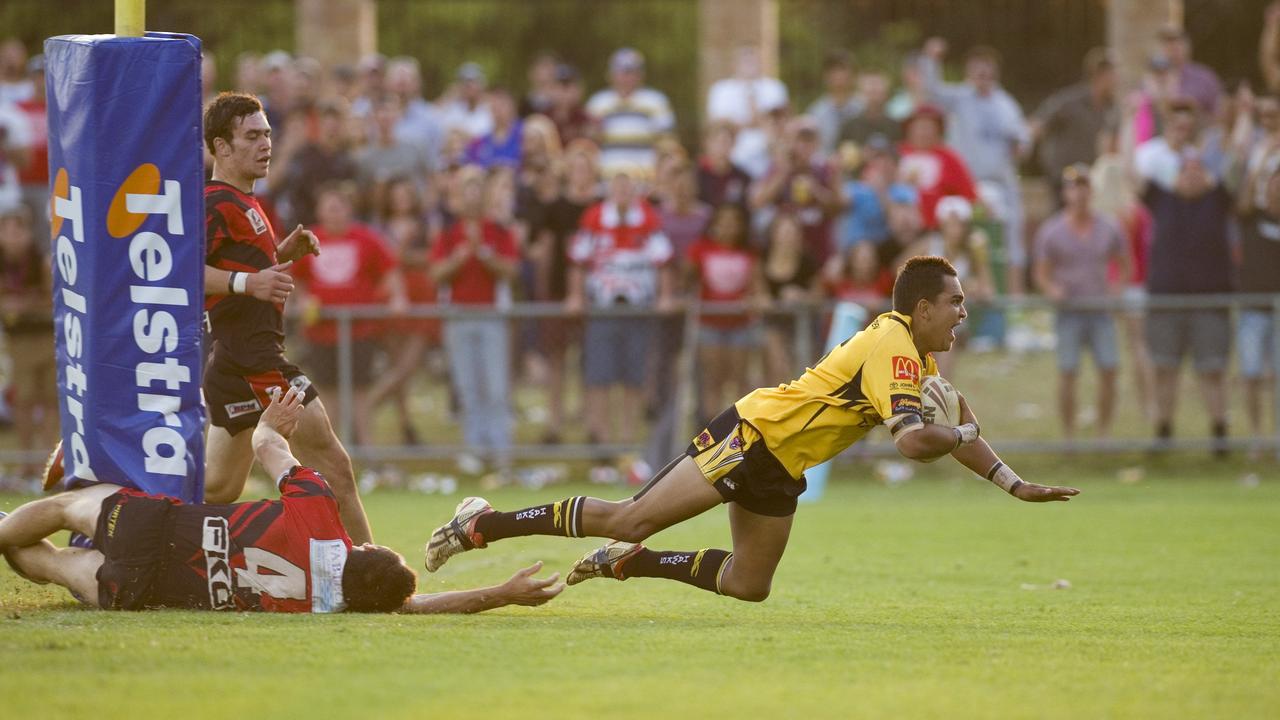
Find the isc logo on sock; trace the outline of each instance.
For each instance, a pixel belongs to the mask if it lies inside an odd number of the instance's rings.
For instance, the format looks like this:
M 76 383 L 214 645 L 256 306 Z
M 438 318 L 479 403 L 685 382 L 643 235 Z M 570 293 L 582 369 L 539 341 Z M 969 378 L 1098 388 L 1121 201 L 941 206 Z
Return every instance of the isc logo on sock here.
M 515 520 L 526 520 L 546 515 L 546 507 L 538 507 L 519 512 L 515 516 Z

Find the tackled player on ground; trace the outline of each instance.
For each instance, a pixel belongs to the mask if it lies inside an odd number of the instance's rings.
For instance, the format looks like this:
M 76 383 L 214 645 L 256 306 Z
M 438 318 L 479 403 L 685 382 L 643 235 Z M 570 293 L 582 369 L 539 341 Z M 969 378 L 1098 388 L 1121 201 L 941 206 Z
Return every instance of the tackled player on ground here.
M 504 584 L 487 588 L 432 594 L 414 594 L 417 576 L 392 549 L 370 544 L 354 544 L 344 529 L 332 491 L 320 473 L 299 464 L 287 442 L 305 418 L 302 390 L 274 391 L 251 436 L 253 454 L 265 470 L 277 479 L 282 498 L 226 505 L 189 504 L 103 482 L 27 503 L 8 516 L 0 515 L 0 551 L 19 574 L 36 583 L 54 582 L 104 609 L 134 610 L 163 607 L 212 610 L 234 609 L 301 613 L 366 612 L 453 613 L 477 612 L 513 604 L 541 605 L 563 590 L 556 574 L 544 579 L 535 577 L 542 563 L 520 570 Z M 94 548 L 57 548 L 45 538 L 61 530 L 80 532 L 94 539 Z

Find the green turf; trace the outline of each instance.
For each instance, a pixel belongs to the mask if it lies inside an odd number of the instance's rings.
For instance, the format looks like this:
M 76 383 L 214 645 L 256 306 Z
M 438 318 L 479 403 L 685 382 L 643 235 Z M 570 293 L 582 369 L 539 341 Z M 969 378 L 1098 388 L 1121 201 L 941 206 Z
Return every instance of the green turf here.
M 1280 532 L 1280 484 L 1272 467 L 1255 488 L 1238 483 L 1244 464 L 1221 467 L 1183 458 L 1130 485 L 1119 482 L 1110 462 L 1026 462 L 1024 476 L 1081 484 L 1086 493 L 1070 504 L 1027 506 L 941 463 L 905 485 L 889 487 L 858 478 L 859 467 L 843 468 L 824 503 L 802 507 L 770 600 L 746 604 L 658 580 L 591 581 L 541 609 L 516 608 L 467 617 L 217 615 L 185 612 L 107 613 L 77 609 L 59 591 L 27 585 L 6 568 L 0 571 L 0 713 L 8 718 L 222 716 L 419 718 L 432 716 L 509 717 L 1185 717 L 1218 718 L 1275 717 L 1280 713 Z M 419 579 L 424 592 L 500 582 L 517 567 L 542 558 L 553 568 L 565 569 L 593 540 L 519 539 L 456 558 L 437 574 Z M 374 492 L 366 502 L 380 538 L 418 561 L 420 545 L 430 527 L 448 516 L 457 498 Z M 725 512 L 717 510 L 655 537 L 653 547 L 687 549 L 728 543 Z M 584 487 L 497 491 L 491 499 L 505 507 L 592 489 Z M 1071 582 L 1069 590 L 1048 588 L 1058 578 Z

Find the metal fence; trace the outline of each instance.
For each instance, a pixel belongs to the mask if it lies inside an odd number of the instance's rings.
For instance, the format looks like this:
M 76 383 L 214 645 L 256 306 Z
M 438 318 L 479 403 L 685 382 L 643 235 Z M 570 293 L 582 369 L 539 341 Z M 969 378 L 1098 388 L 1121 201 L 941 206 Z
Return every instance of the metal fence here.
M 463 442 L 461 410 L 450 408 L 449 373 L 442 368 L 443 342 L 436 342 L 433 358 L 399 391 L 409 400 L 414 421 L 427 430 L 416 444 L 394 443 L 386 408 L 375 416 L 369 444 L 356 443 L 351 409 L 355 391 L 355 345 L 380 339 L 353 340 L 353 329 L 358 321 L 500 319 L 508 323 L 513 338 L 511 402 L 516 423 L 510 458 L 519 461 L 636 457 L 661 465 L 680 451 L 705 419 L 697 416 L 699 328 L 704 317 L 752 312 L 759 318 L 788 319 L 790 355 L 796 363 L 787 377 L 766 377 L 760 363 L 750 371 L 757 385 L 771 385 L 790 380 L 825 351 L 827 324 L 834 306 L 828 303 L 781 306 L 764 311 L 736 304 L 691 302 L 667 314 L 635 309 L 593 310 L 587 317 L 650 317 L 665 330 L 647 360 L 665 364 L 661 386 L 650 384 L 645 396 L 656 410 L 641 427 L 631 428 L 624 443 L 588 444 L 582 420 L 571 411 L 562 429 L 569 442 L 551 444 L 538 439 L 545 428 L 546 385 L 535 379 L 522 379 L 521 360 L 538 349 L 518 338 L 536 336 L 539 321 L 579 319 L 566 314 L 563 304 L 517 302 L 507 307 L 478 309 L 444 305 L 417 305 L 395 318 L 382 306 L 325 307 L 317 319 L 336 323 L 336 388 L 331 388 L 335 428 L 357 463 L 398 463 L 452 459 L 475 450 Z M 1266 310 L 1280 319 L 1280 295 L 1153 296 L 1137 304 L 1113 298 L 1055 306 L 1038 297 L 1001 297 L 986 303 L 969 302 L 970 348 L 958 351 L 951 379 L 969 398 L 995 448 L 1004 453 L 1081 453 L 1094 454 L 1206 452 L 1220 447 L 1257 454 L 1267 451 L 1280 460 L 1280 393 L 1273 392 L 1262 426 L 1250 427 L 1243 421 L 1242 394 L 1228 368 L 1229 413 L 1234 433 L 1220 444 L 1207 431 L 1199 394 L 1174 387 L 1155 388 L 1153 392 L 1182 394 L 1175 423 L 1178 438 L 1158 446 L 1153 443 L 1152 424 L 1132 397 L 1132 366 L 1127 357 L 1121 363 L 1114 430 L 1110 438 L 1081 437 L 1068 441 L 1061 435 L 1055 399 L 1057 376 L 1054 354 L 1053 315 L 1056 308 L 1108 311 L 1126 331 L 1126 319 L 1145 312 L 1220 309 L 1234 317 L 1244 309 Z M 895 455 L 887 434 L 877 431 L 847 452 L 851 458 Z M 1083 366 L 1078 394 L 1087 430 L 1089 401 L 1096 391 L 1092 369 Z M 0 463 L 35 462 L 44 453 L 2 449 Z M 569 362 L 564 393 L 581 398 L 580 368 Z M 290 353 L 307 369 L 308 345 L 297 332 L 289 340 Z M 1273 332 L 1272 377 L 1280 377 L 1280 332 Z M 888 308 L 867 307 L 868 317 Z M 759 347 L 743 350 L 758 359 Z
M 957 351 L 958 366 L 953 379 L 983 419 L 984 432 L 1001 452 L 1068 452 L 1107 453 L 1203 451 L 1218 447 L 1197 413 L 1200 397 L 1174 388 L 1156 388 L 1152 391 L 1183 394 L 1174 427 L 1192 432 L 1154 448 L 1151 423 L 1128 397 L 1128 383 L 1120 382 L 1115 429 L 1111 438 L 1077 438 L 1069 442 L 1060 436 L 1055 403 L 1057 372 L 1053 356 L 1052 316 L 1056 308 L 1114 312 L 1118 323 L 1140 312 L 1219 309 L 1235 315 L 1242 309 L 1270 310 L 1273 317 L 1280 317 L 1280 295 L 1151 296 L 1138 304 L 1117 299 L 1075 302 L 1059 306 L 1035 297 L 1004 297 L 985 303 L 970 303 L 972 331 L 980 334 L 987 325 L 1003 325 L 999 337 L 979 336 L 969 344 L 976 349 Z M 665 317 L 674 322 L 682 341 L 663 345 L 679 348 L 678 355 L 668 359 L 674 369 L 674 383 L 667 393 L 670 417 L 657 416 L 647 429 L 637 428 L 633 442 L 615 446 L 521 442 L 513 448 L 515 458 L 590 458 L 627 453 L 666 458 L 678 452 L 697 428 L 692 406 L 699 375 L 695 354 L 700 321 L 705 315 L 740 313 L 752 308 L 733 304 L 691 304 Z M 334 420 L 353 457 L 371 461 L 423 460 L 453 457 L 466 450 L 456 432 L 422 445 L 354 445 L 350 412 Z M 792 356 L 797 359 L 796 375 L 821 354 L 831 304 L 785 306 L 768 311 L 771 316 L 793 318 Z M 520 323 L 538 319 L 567 317 L 559 304 L 519 303 L 503 309 L 470 309 L 439 305 L 414 306 L 409 317 L 444 321 L 486 318 L 508 320 L 518 334 Z M 352 325 L 357 320 L 389 319 L 385 309 L 367 306 L 326 308 L 321 316 L 338 324 L 338 395 L 341 408 L 352 407 Z M 1273 394 L 1274 406 L 1268 409 L 1273 432 L 1247 427 L 1240 420 L 1240 402 L 1230 403 L 1229 415 L 1236 417 L 1235 432 L 1224 444 L 1229 449 L 1271 450 L 1280 455 L 1280 395 Z M 857 454 L 890 454 L 894 452 L 885 434 L 875 434 Z M 607 310 L 595 316 L 661 316 L 648 310 Z M 516 383 L 514 393 L 537 402 L 538 386 Z M 1280 333 L 1274 333 L 1273 374 L 1280 377 Z M 1078 387 L 1079 399 L 1087 400 L 1095 389 L 1090 382 Z M 762 384 L 775 384 L 791 378 L 763 378 Z M 1237 399 L 1238 391 L 1228 382 L 1228 397 Z M 1121 365 L 1122 376 L 1132 371 L 1127 359 Z M 661 433 L 667 441 L 655 443 L 654 433 Z M 872 315 L 885 308 L 867 308 Z M 1084 366 L 1082 380 L 1092 373 Z

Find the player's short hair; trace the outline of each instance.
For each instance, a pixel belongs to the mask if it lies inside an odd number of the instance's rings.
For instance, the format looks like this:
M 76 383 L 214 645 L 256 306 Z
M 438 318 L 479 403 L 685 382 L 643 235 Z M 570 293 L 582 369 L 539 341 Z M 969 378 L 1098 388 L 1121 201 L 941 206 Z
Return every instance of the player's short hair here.
M 899 271 L 893 289 L 893 310 L 909 316 L 920 300 L 924 299 L 932 302 L 943 290 L 943 278 L 947 275 L 958 277 L 957 271 L 947 259 L 939 256 L 917 256 L 909 259 Z
M 259 99 L 253 95 L 245 93 L 221 92 L 206 108 L 203 119 L 205 144 L 210 153 L 214 153 L 214 140 L 219 137 L 229 143 L 233 140 L 234 127 L 237 121 L 247 116 L 263 111 L 263 107 Z
M 416 573 L 404 564 L 400 555 L 389 548 L 378 546 L 353 548 L 348 555 L 342 578 L 343 595 L 349 612 L 391 612 L 401 607 L 416 589 Z

